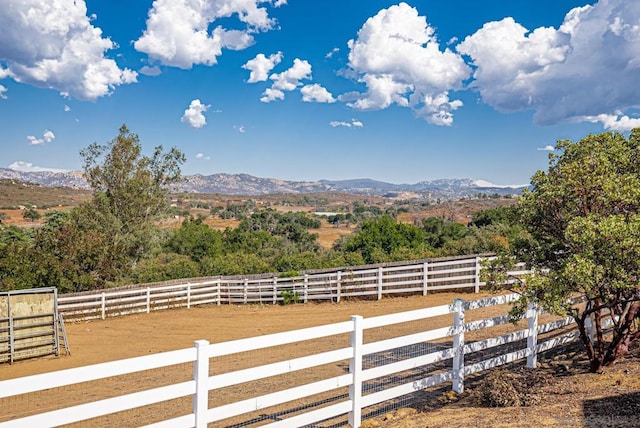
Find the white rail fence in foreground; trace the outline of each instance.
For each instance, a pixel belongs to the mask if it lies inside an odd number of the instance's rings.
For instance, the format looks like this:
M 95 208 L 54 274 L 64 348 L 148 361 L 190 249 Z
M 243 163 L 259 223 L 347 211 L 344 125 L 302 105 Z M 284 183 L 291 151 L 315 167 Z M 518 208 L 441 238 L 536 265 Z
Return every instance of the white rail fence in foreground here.
M 252 278 L 224 277 L 162 286 L 132 287 L 94 292 L 63 295 L 58 296 L 59 311 L 68 320 L 88 319 L 152 311 L 162 309 L 209 304 L 257 303 L 272 304 L 283 302 L 287 294 L 305 303 L 314 300 L 331 300 L 336 302 L 349 297 L 380 299 L 385 295 L 412 294 L 426 295 L 429 291 L 435 291 L 471 288 L 477 293 L 485 284 L 479 279 L 483 257 L 474 256 L 464 258 L 440 259 L 395 263 L 389 266 L 369 266 L 289 277 Z M 524 273 L 515 270 L 513 274 Z
M 354 316 L 348 321 L 274 334 L 213 344 L 200 339 L 191 348 L 4 381 L 0 382 L 0 427 L 55 426 L 86 420 L 132 409 L 138 414 L 147 406 L 181 398 L 190 401 L 185 408 L 162 421 L 156 412 L 139 425 L 150 424 L 155 427 L 206 427 L 209 422 L 219 426 L 250 426 L 263 425 L 271 427 L 332 426 L 350 425 L 357 428 L 364 418 L 375 414 L 375 407 L 403 396 L 424 392 L 426 388 L 449 383 L 454 391 L 463 392 L 466 376 L 525 358 L 527 367 L 535 367 L 538 354 L 574 340 L 577 335 L 571 318 L 557 319 L 545 324 L 538 324 L 539 311 L 531 307 L 526 314 L 526 328 L 512 326 L 506 314 L 465 323 L 465 315 L 479 309 L 512 302 L 517 295 L 505 295 L 470 301 L 457 300 L 452 304 L 369 318 Z M 61 395 L 65 386 L 125 375 L 130 382 L 134 373 L 186 363 L 192 365 L 190 379 L 164 386 L 159 380 L 147 385 L 148 389 L 91 402 L 78 401 L 40 414 L 14 415 L 5 413 L 11 408 L 3 404 L 19 401 L 20 397 L 40 391 Z M 222 372 L 218 369 L 223 357 L 235 362 L 249 351 L 272 349 L 290 345 L 301 346 L 304 341 L 313 341 L 313 353 L 302 356 L 288 356 L 283 360 L 255 365 L 257 359 L 251 359 L 251 366 Z M 419 326 L 440 325 L 444 327 L 414 332 L 380 340 L 372 340 L 374 331 L 417 321 Z M 216 397 L 234 387 L 245 393 L 242 398 L 222 403 Z M 511 332 L 488 338 L 475 332 L 500 325 Z M 330 336 L 339 339 L 334 349 L 327 350 L 314 344 Z M 268 389 L 260 391 L 253 386 L 259 380 L 269 380 Z M 307 382 L 293 386 L 278 384 L 272 379 Z M 119 422 L 109 421 L 110 425 L 124 426 L 132 422 L 126 418 Z M 465 335 L 483 337 L 475 341 L 465 340 Z M 302 372 L 317 370 L 305 378 Z M 419 348 L 424 352 L 402 352 Z M 81 393 L 75 399 L 81 401 L 86 394 Z

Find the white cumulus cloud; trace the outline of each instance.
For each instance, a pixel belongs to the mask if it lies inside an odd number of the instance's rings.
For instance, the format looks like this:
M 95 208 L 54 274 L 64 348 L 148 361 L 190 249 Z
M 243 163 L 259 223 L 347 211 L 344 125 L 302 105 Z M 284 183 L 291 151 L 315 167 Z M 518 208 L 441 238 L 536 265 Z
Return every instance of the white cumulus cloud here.
M 211 157 L 202 153 L 197 153 L 195 157 L 198 159 L 209 160 L 211 159 Z
M 14 171 L 27 172 L 68 172 L 68 170 L 36 166 L 29 162 L 20 161 L 16 161 L 9 165 L 8 168 L 14 170 Z
M 336 100 L 332 94 L 325 88 L 318 84 L 309 84 L 304 86 L 300 89 L 302 96 L 302 100 L 305 102 L 334 103 Z
M 32 135 L 27 136 L 27 140 L 33 145 L 41 145 L 45 143 L 49 143 L 53 141 L 55 139 L 55 135 L 52 131 L 48 130 L 45 130 L 43 134 L 42 138 L 38 138 Z
M 357 128 L 361 128 L 365 125 L 362 122 L 356 119 L 352 119 L 350 122 L 344 121 L 331 121 L 329 124 L 333 127 L 345 127 L 350 128 L 354 127 Z
M 539 151 L 555 151 L 555 147 L 551 145 L 549 145 L 542 147 L 536 149 Z
M 302 85 L 300 81 L 304 79 L 307 80 L 311 78 L 312 67 L 308 61 L 295 58 L 292 67 L 281 73 L 274 73 L 268 78 L 273 81 L 271 88 L 267 88 L 264 92 L 260 100 L 267 103 L 277 100 L 283 100 L 285 96 L 285 91 L 290 92 Z
M 209 109 L 210 105 L 203 105 L 199 99 L 193 99 L 188 108 L 184 112 L 184 113 L 180 121 L 194 128 L 200 128 L 206 125 L 206 119 L 204 113 Z
M 618 113 L 616 114 L 601 114 L 594 116 L 589 116 L 577 117 L 576 120 L 581 121 L 585 121 L 595 123 L 601 123 L 605 129 L 617 131 L 629 131 L 640 126 L 640 118 L 630 118 L 629 116 Z
M 6 93 L 8 89 L 4 86 L 0 84 L 0 99 L 6 99 L 8 98 L 6 94 L 4 93 Z
M 542 27 L 530 31 L 512 18 L 487 23 L 457 46 L 457 51 L 469 57 L 474 68 L 472 86 L 479 92 L 484 102 L 503 112 L 533 110 L 535 123 L 546 125 L 566 122 L 587 121 L 600 122 L 608 129 L 624 130 L 639 124 L 639 119 L 630 117 L 624 113 L 640 107 L 640 87 L 637 83 L 640 72 L 640 2 L 621 0 L 601 0 L 593 5 L 576 8 L 568 12 L 560 28 Z
M 103 37 L 101 29 L 92 25 L 92 17 L 87 16 L 87 8 L 84 0 L 51 0 L 47 1 L 33 0 L 11 1 L 9 6 L 0 8 L 0 60 L 4 61 L 6 68 L 0 74 L 19 82 L 39 87 L 54 89 L 82 100 L 93 100 L 109 94 L 119 85 L 137 82 L 137 73 L 127 68 L 121 69 L 114 60 L 105 57 L 105 53 L 117 47 L 111 39 Z
M 248 61 L 241 67 L 250 71 L 250 76 L 248 80 L 249 83 L 253 83 L 267 80 L 270 72 L 275 66 L 281 62 L 283 56 L 282 52 L 278 52 L 267 57 L 261 53 L 251 60 Z
M 149 12 L 145 30 L 140 38 L 134 42 L 135 49 L 166 65 L 187 69 L 197 64 L 214 65 L 224 49 L 241 50 L 254 44 L 253 33 L 270 30 L 274 25 L 274 20 L 269 17 L 265 7 L 260 7 L 261 0 L 226 0 L 204 1 L 182 0 L 155 0 Z M 225 28 L 221 25 L 215 25 L 217 21 L 235 18 L 239 22 L 234 22 L 234 28 Z M 277 6 L 285 3 L 277 2 Z
M 462 105 L 462 101 L 449 99 L 449 91 L 463 89 L 463 83 L 469 76 L 471 71 L 461 56 L 447 48 L 441 51 L 433 28 L 427 22 L 426 17 L 419 15 L 416 9 L 404 3 L 380 10 L 375 16 L 368 19 L 359 31 L 357 39 L 349 41 L 349 71 L 358 76 L 358 80 L 366 85 L 367 92 L 359 94 L 351 93 L 341 97 L 351 107 L 362 110 L 384 109 L 393 104 L 411 108 L 428 122 L 440 125 L 451 125 L 453 121 L 452 112 Z

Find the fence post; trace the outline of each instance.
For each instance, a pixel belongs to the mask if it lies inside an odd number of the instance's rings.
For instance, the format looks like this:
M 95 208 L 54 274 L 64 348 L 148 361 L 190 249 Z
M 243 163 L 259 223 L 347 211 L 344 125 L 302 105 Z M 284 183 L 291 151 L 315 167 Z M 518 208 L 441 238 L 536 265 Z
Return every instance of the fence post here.
M 247 296 L 248 290 L 247 292 L 248 284 L 248 278 L 245 278 L 243 286 L 243 300 L 244 304 L 247 304 Z
M 193 368 L 193 378 L 196 383 L 196 391 L 192 398 L 192 410 L 195 417 L 195 428 L 207 428 L 206 416 L 208 409 L 208 392 L 209 362 L 209 358 L 206 349 L 209 345 L 209 342 L 205 340 L 199 340 L 194 342 L 196 350 L 196 359 Z
M 190 309 L 191 303 L 191 284 L 189 283 L 187 283 L 187 308 Z
M 480 257 L 476 256 L 475 259 L 475 293 L 479 293 L 480 289 Z
M 220 279 L 217 279 L 216 283 L 217 287 L 217 305 L 220 306 L 221 304 L 221 283 Z
M 378 282 L 377 287 L 378 285 L 377 292 L 377 299 L 380 300 L 382 299 L 383 276 L 383 268 L 380 266 L 378 269 Z
M 591 343 L 594 343 L 596 332 L 596 324 L 594 320 L 595 317 L 594 317 L 592 313 L 591 315 L 585 318 L 585 322 L 584 327 L 585 327 L 585 331 L 587 334 Z
M 454 314 L 454 323 L 453 328 L 454 332 L 453 337 L 453 348 L 454 352 L 453 361 L 453 391 L 460 393 L 464 392 L 464 356 L 465 334 L 465 313 L 462 299 L 456 299 L 453 304 Z
M 149 313 L 150 313 L 150 289 L 151 288 L 147 287 L 146 292 L 146 312 Z
M 102 319 L 105 319 L 106 317 L 106 301 L 105 292 L 102 292 L 101 295 L 101 303 Z
M 423 265 L 423 296 L 426 296 L 428 292 L 428 262 L 424 262 Z
M 342 273 L 343 272 L 339 271 L 337 273 L 336 288 L 337 286 L 336 303 L 339 303 L 341 298 L 341 281 Z
M 532 368 L 536 368 L 537 362 L 537 354 L 536 350 L 537 344 L 537 335 L 538 313 L 537 308 L 534 304 L 530 304 L 526 312 L 528 328 L 527 347 L 529 351 L 529 355 L 527 357 L 527 367 Z
M 349 365 L 349 371 L 352 376 L 352 383 L 349 387 L 349 398 L 352 403 L 352 409 L 349 413 L 348 420 L 351 427 L 356 428 L 360 427 L 361 423 L 362 411 L 361 405 L 362 391 L 362 361 L 363 355 L 362 351 L 363 343 L 363 328 L 362 324 L 363 320 L 362 316 L 357 315 L 351 317 L 353 324 L 353 329 L 350 336 L 350 345 L 353 351 L 353 356 L 350 360 Z
M 275 305 L 277 302 L 277 276 L 274 276 L 273 279 L 273 298 L 272 303 Z
M 304 274 L 304 280 L 303 284 L 304 290 L 304 303 L 307 303 L 308 299 L 308 274 Z

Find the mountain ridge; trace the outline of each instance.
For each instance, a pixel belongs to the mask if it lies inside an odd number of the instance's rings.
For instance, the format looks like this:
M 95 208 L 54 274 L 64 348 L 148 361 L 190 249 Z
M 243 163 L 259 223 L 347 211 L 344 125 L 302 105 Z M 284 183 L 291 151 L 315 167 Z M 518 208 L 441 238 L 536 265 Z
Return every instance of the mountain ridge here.
M 525 186 L 500 186 L 481 180 L 474 180 L 466 178 L 428 180 L 412 184 L 396 184 L 364 178 L 341 180 L 291 181 L 272 178 L 262 178 L 243 173 L 239 174 L 217 173 L 209 175 L 197 174 L 184 176 L 182 181 L 176 185 L 176 191 L 195 193 L 214 193 L 234 195 L 260 195 L 282 193 L 297 193 L 340 192 L 357 194 L 396 197 L 400 195 L 428 198 L 438 198 L 451 199 L 472 196 L 479 193 L 489 193 L 503 195 L 519 194 Z M 85 189 L 89 187 L 81 171 L 61 172 L 40 171 L 36 172 L 24 172 L 0 167 L 0 179 L 7 179 L 33 183 L 46 187 L 67 187 Z

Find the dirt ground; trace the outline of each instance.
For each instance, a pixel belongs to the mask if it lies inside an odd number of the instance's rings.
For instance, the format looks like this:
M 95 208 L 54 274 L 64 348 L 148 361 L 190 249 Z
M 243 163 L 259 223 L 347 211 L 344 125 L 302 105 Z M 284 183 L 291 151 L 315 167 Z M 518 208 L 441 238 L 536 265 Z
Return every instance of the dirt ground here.
M 486 295 L 440 293 L 427 296 L 389 298 L 378 301 L 344 301 L 340 303 L 316 303 L 282 306 L 263 305 L 198 307 L 165 311 L 86 322 L 68 323 L 67 330 L 72 355 L 29 360 L 0 365 L 0 380 L 7 379 L 189 347 L 198 339 L 206 339 L 213 343 L 348 320 L 351 315 L 374 316 L 451 303 L 456 297 L 472 300 Z M 588 366 L 579 353 L 561 354 L 550 360 L 541 360 L 538 371 L 542 380 L 530 389 L 536 398 L 534 405 L 508 408 L 487 408 L 478 404 L 477 392 L 480 380 L 469 379 L 465 393 L 460 396 L 447 392 L 429 402 L 412 409 L 403 409 L 365 421 L 363 427 L 450 427 L 453 420 L 459 427 L 527 427 L 531 426 L 560 427 L 640 426 L 640 351 L 636 347 L 632 355 L 602 374 L 588 374 Z M 110 426 L 112 419 L 99 426 Z M 131 419 L 131 426 L 140 425 Z M 283 359 L 278 354 L 270 357 Z M 182 406 L 189 406 L 188 399 Z
M 362 428 L 382 427 L 387 428 L 449 428 L 454 420 L 456 426 L 465 427 L 574 427 L 598 428 L 603 427 L 630 428 L 640 426 L 640 347 L 636 346 L 631 354 L 600 374 L 589 373 L 587 360 L 579 353 L 560 354 L 550 361 L 542 361 L 536 371 L 537 382 L 527 391 L 533 399 L 533 404 L 514 407 L 484 407 L 479 401 L 480 380 L 470 387 L 459 397 L 452 393 L 444 394 L 438 399 L 417 409 L 404 409 L 373 420 L 366 421 Z
M 452 303 L 460 295 L 452 293 L 439 293 L 426 296 L 388 298 L 378 301 L 343 301 L 338 304 L 325 302 L 283 306 L 279 305 L 245 305 L 197 306 L 190 309 L 177 309 L 84 322 L 67 323 L 66 328 L 71 350 L 71 356 L 53 357 L 21 361 L 10 365 L 0 364 L 0 380 L 134 357 L 154 353 L 191 347 L 195 340 L 205 339 L 213 343 L 286 331 L 349 320 L 352 315 L 369 317 Z M 487 294 L 464 294 L 465 299 L 484 298 Z

